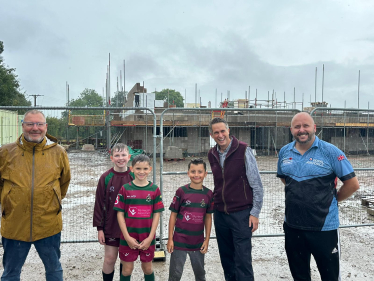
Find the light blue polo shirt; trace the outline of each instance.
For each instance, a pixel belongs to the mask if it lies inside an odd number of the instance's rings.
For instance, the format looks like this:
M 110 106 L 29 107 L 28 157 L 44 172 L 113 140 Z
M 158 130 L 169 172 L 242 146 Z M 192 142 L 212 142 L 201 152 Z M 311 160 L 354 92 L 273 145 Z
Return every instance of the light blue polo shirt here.
M 286 182 L 285 189 L 285 198 L 286 202 L 285 221 L 288 226 L 298 229 L 316 231 L 325 231 L 337 229 L 339 226 L 339 218 L 336 186 L 338 177 L 342 182 L 355 176 L 352 166 L 342 151 L 333 145 L 320 139 L 316 136 L 312 146 L 302 156 L 295 147 L 295 141 L 285 146 L 280 150 L 278 162 L 277 177 L 284 178 Z

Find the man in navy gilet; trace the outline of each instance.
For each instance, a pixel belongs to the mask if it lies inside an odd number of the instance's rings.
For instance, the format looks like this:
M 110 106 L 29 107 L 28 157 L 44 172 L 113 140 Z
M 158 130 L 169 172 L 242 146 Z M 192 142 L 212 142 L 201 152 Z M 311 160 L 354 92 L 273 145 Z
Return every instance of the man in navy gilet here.
M 217 144 L 208 152 L 208 157 L 214 177 L 214 222 L 221 261 L 226 281 L 249 281 L 254 280 L 251 251 L 252 247 L 251 243 L 252 233 L 257 230 L 259 222 L 259 215 L 261 210 L 263 199 L 263 188 L 256 161 L 251 149 L 246 143 L 240 141 L 233 136 L 229 136 L 229 127 L 227 122 L 221 118 L 213 118 L 209 125 L 210 134 Z

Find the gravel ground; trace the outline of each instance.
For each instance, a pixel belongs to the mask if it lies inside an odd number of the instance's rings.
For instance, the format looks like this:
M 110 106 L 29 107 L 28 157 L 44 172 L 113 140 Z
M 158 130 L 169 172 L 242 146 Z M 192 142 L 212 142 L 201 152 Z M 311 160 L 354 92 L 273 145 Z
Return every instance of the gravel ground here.
M 69 193 L 64 203 L 63 217 L 64 221 L 63 241 L 96 239 L 96 231 L 91 227 L 94 193 L 98 178 L 111 164 L 104 155 L 100 154 L 76 153 L 69 153 L 73 174 Z M 341 265 L 342 280 L 374 280 L 374 257 L 373 253 L 374 245 L 374 227 L 359 227 L 340 229 L 342 250 Z M 62 254 L 61 259 L 64 271 L 64 280 L 101 280 L 101 271 L 103 259 L 103 247 L 97 243 L 63 243 L 61 247 Z M 253 242 L 253 264 L 256 281 L 292 280 L 290 273 L 284 248 L 284 237 L 254 237 Z M 262 175 L 265 191 L 264 205 L 260 219 L 260 228 L 256 234 L 280 234 L 284 211 L 283 203 L 283 188 L 278 179 L 273 175 Z M 205 265 L 207 280 L 217 281 L 224 280 L 216 240 L 212 239 L 206 256 Z M 43 266 L 33 246 L 22 270 L 21 280 L 34 281 L 44 280 L 44 271 Z M 357 197 L 353 197 L 345 203 L 341 212 L 344 216 L 343 221 L 351 224 L 362 223 L 373 223 L 373 218 L 362 216 L 362 208 Z M 166 210 L 177 187 L 188 182 L 187 175 L 171 175 L 163 177 L 163 198 Z M 170 256 L 166 254 L 166 262 L 154 262 L 154 269 L 157 280 L 167 280 Z M 272 171 L 276 170 L 276 158 L 270 157 L 258 157 L 260 170 Z M 186 171 L 188 160 L 178 162 L 164 162 L 163 171 Z M 366 174 L 358 176 L 361 184 L 361 194 L 372 193 L 372 176 Z M 182 279 L 187 281 L 194 280 L 191 265 L 187 259 Z M 132 280 L 143 280 L 143 274 L 137 261 Z M 355 164 L 365 167 L 374 162 L 370 159 L 354 159 Z M 164 211 L 163 220 L 164 238 L 167 234 L 167 226 L 169 211 Z M 320 280 L 319 273 L 313 260 L 312 263 L 312 280 Z M 213 188 L 212 176 L 208 176 L 205 182 L 206 187 Z M 117 264 L 116 276 L 115 280 L 119 280 L 119 264 Z M 351 215 L 352 211 L 361 214 L 359 218 Z M 73 216 L 77 206 L 80 212 Z M 4 255 L 3 250 L 0 246 L 0 256 Z M 0 275 L 4 269 L 0 264 Z M 155 168 L 159 171 L 159 162 Z M 216 236 L 213 227 L 212 236 Z M 160 182 L 158 174 L 156 182 Z

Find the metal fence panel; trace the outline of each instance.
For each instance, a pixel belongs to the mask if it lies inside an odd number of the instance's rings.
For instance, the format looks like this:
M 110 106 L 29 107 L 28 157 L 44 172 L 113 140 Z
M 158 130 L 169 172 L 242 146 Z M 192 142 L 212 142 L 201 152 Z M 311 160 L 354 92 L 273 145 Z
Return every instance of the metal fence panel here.
M 108 127 L 92 125 L 89 121 L 102 119 L 102 113 L 106 108 L 98 108 L 50 107 L 36 108 L 42 111 L 47 118 L 48 124 L 48 134 L 58 137 L 58 142 L 68 148 L 68 154 L 71 170 L 71 180 L 67 195 L 62 201 L 63 230 L 61 240 L 63 242 L 88 242 L 97 241 L 97 230 L 92 226 L 96 189 L 99 178 L 106 171 L 114 165 L 110 160 L 106 140 Z M 120 118 L 114 122 L 110 129 L 110 148 L 117 142 L 122 142 L 135 149 L 141 149 L 156 162 L 155 153 L 155 120 L 153 112 L 147 109 L 138 108 L 131 122 Z M 5 126 L 14 130 L 19 127 L 18 121 L 16 119 Z M 117 109 L 110 108 L 113 121 L 119 113 L 123 108 Z M 83 150 L 82 146 L 91 144 L 96 150 Z M 67 111 L 71 110 L 69 127 L 65 118 Z M 140 125 L 134 120 L 143 119 L 148 121 Z M 17 136 L 7 143 L 15 141 L 22 132 L 21 128 Z M 152 176 L 155 182 L 157 169 L 154 169 Z M 86 118 L 84 113 L 90 111 L 91 115 Z M 21 107 L 23 111 L 35 108 Z M 80 121 L 81 123 L 74 124 L 73 119 Z M 15 111 L 8 114 L 17 116 Z M 95 111 L 99 117 L 95 118 Z M 7 109 L 18 109 L 14 108 L 5 107 Z M 76 116 L 73 111 L 78 112 Z
M 153 111 L 139 108 L 130 108 L 132 114 L 123 114 L 123 108 L 111 109 L 110 147 L 120 141 L 136 149 L 141 149 L 153 158 L 153 180 L 162 190 L 165 208 L 160 225 L 160 235 L 164 240 L 167 236 L 167 229 L 170 212 L 167 210 L 177 188 L 189 182 L 187 175 L 187 164 L 191 158 L 198 157 L 204 158 L 210 171 L 207 153 L 214 142 L 210 139 L 208 125 L 213 116 L 224 113 L 223 117 L 227 120 L 230 126 L 230 133 L 239 139 L 248 143 L 255 152 L 264 187 L 264 202 L 260 218 L 261 223 L 256 235 L 261 236 L 281 235 L 284 212 L 284 186 L 276 176 L 277 156 L 281 147 L 292 140 L 289 128 L 291 120 L 297 110 L 245 109 L 168 109 L 156 117 Z M 41 109 L 49 119 L 48 132 L 58 137 L 60 144 L 71 144 L 68 154 L 72 170 L 72 178 L 68 193 L 63 201 L 63 223 L 62 242 L 80 242 L 97 241 L 97 232 L 92 226 L 92 216 L 96 187 L 100 175 L 112 166 L 108 153 L 106 139 L 108 135 L 107 127 L 100 123 L 88 124 L 90 120 L 102 120 L 103 112 L 106 108 L 95 108 L 100 117 L 83 119 L 87 123 L 68 126 L 67 122 L 58 122 L 65 111 L 72 110 L 72 116 L 82 115 L 93 108 L 50 107 Z M 373 219 L 366 213 L 366 207 L 361 205 L 361 197 L 374 195 L 372 170 L 374 170 L 373 121 L 373 111 L 356 111 L 339 109 L 330 109 L 329 113 L 323 110 L 312 113 L 317 125 L 317 133 L 319 137 L 336 145 L 346 153 L 354 168 L 360 183 L 360 190 L 351 198 L 339 204 L 341 225 L 346 226 L 373 224 Z M 213 178 L 210 172 L 203 184 L 210 189 L 214 188 Z M 92 144 L 96 151 L 81 151 L 83 144 Z M 180 154 L 167 158 L 168 152 L 174 146 Z M 15 121 L 9 126 L 21 133 L 20 125 Z M 0 107 L 0 109 L 11 109 L 8 107 Z M 212 236 L 216 236 L 213 229 Z
M 161 164 L 160 181 L 163 192 L 163 198 L 165 206 L 169 206 L 176 190 L 180 186 L 189 182 L 187 175 L 187 164 L 193 157 L 202 157 L 207 164 L 209 175 L 204 181 L 204 185 L 213 190 L 214 185 L 207 154 L 209 148 L 216 144 L 209 138 L 208 125 L 210 120 L 216 116 L 225 118 L 230 128 L 230 135 L 235 135 L 238 139 L 248 143 L 255 152 L 264 188 L 264 201 L 260 219 L 261 224 L 255 236 L 277 236 L 283 234 L 284 206 L 284 186 L 276 176 L 278 153 L 283 146 L 292 141 L 292 136 L 289 129 L 292 117 L 298 112 L 297 110 L 261 109 L 234 109 L 230 110 L 222 109 L 166 109 L 160 117 L 160 133 L 164 133 L 162 137 L 162 142 L 160 146 L 164 154 L 160 159 Z M 371 169 L 374 169 L 374 157 L 369 157 L 360 152 L 359 148 L 364 146 L 358 146 L 354 148 L 355 153 L 350 153 L 348 157 L 354 168 L 361 184 L 360 189 L 353 197 L 339 204 L 341 227 L 373 224 L 373 220 L 367 213 L 366 208 L 361 205 L 361 196 L 373 195 L 373 178 L 369 175 Z M 340 128 L 327 122 L 327 118 L 317 115 L 313 115 L 317 125 L 317 134 L 323 133 L 323 139 L 329 136 L 328 140 L 340 148 L 339 142 L 345 141 L 330 136 L 339 135 Z M 172 145 L 182 150 L 184 156 L 180 159 L 165 159 Z M 350 128 L 351 133 L 348 137 L 362 139 L 359 134 L 364 132 Z M 163 215 L 164 222 L 168 221 L 169 215 L 166 211 Z M 369 168 L 370 170 L 360 170 L 361 167 Z M 162 230 L 162 234 L 167 237 L 166 231 Z M 342 111 L 342 116 L 350 114 Z M 349 143 L 346 136 L 345 143 Z M 327 129 L 327 124 L 332 127 Z M 164 223 L 165 229 L 168 224 Z

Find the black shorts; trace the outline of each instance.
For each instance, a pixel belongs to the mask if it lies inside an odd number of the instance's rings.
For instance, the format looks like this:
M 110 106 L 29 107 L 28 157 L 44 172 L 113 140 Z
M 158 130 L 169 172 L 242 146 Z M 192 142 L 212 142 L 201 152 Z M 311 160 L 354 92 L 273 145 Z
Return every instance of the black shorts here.
M 120 238 L 109 238 L 105 237 L 105 243 L 106 245 L 115 247 L 119 247 L 120 243 Z

